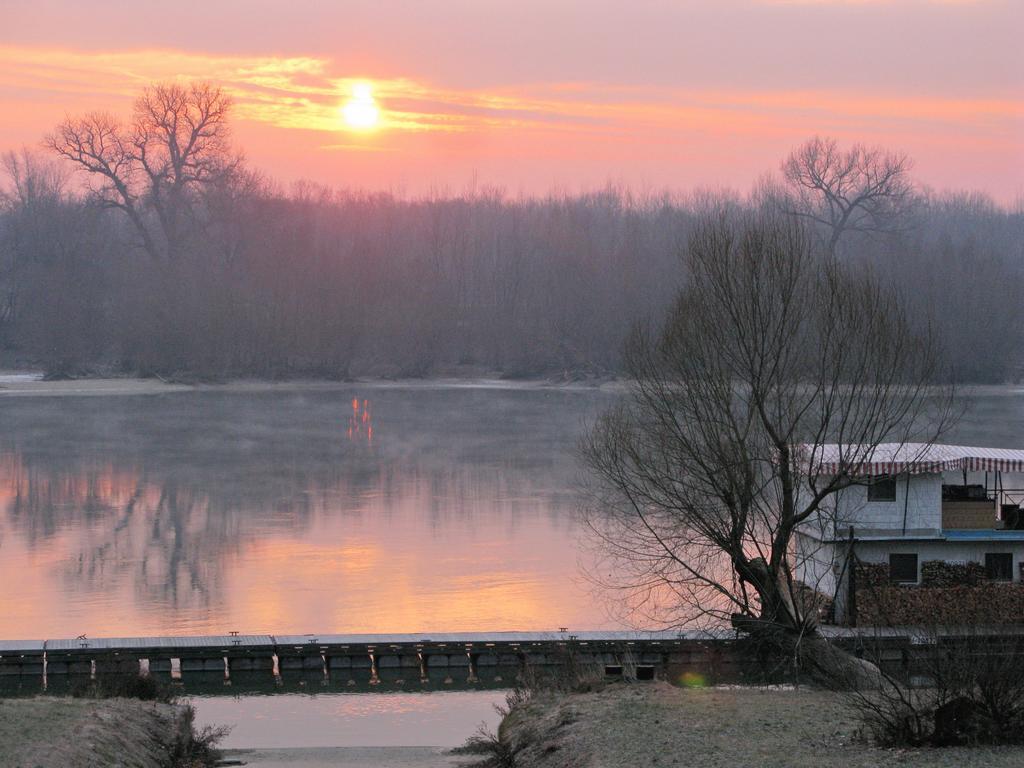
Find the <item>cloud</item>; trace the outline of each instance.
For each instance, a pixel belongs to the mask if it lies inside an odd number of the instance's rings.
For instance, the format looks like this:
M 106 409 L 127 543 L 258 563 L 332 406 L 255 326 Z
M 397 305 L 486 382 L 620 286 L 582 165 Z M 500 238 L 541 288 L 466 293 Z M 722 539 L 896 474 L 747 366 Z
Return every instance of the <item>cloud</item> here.
M 842 6 L 847 5 L 895 6 L 907 7 L 935 5 L 969 5 L 992 4 L 994 0 L 753 0 L 754 4 L 767 5 Z
M 616 135 L 649 131 L 700 130 L 765 131 L 798 120 L 827 129 L 832 126 L 869 124 L 908 129 L 939 125 L 954 129 L 972 126 L 1009 127 L 1020 117 L 1021 103 L 1013 100 L 924 97 L 882 97 L 868 93 L 804 90 L 710 90 L 614 85 L 590 82 L 535 84 L 486 90 L 449 88 L 408 78 L 374 78 L 366 73 L 340 73 L 331 59 L 320 57 L 245 57 L 162 50 L 95 52 L 0 45 L 0 90 L 43 93 L 66 100 L 94 102 L 97 107 L 127 109 L 131 98 L 148 82 L 170 79 L 205 79 L 221 84 L 235 99 L 236 118 L 288 129 L 335 133 L 344 128 L 338 111 L 358 82 L 372 81 L 374 97 L 381 107 L 383 131 L 456 133 L 505 131 L 594 133 Z
M 165 80 L 209 80 L 217 83 L 233 94 L 238 119 L 269 123 L 279 127 L 321 131 L 339 130 L 338 108 L 351 94 L 354 85 L 367 79 L 331 72 L 331 60 L 313 57 L 237 57 L 159 50 L 96 52 L 0 45 L 0 89 L 64 97 L 94 97 L 100 107 L 130 99 L 147 83 Z M 502 123 L 511 125 L 552 120 L 574 120 L 574 116 L 548 104 L 528 104 L 512 95 L 496 95 L 442 89 L 408 79 L 372 79 L 375 97 L 386 107 L 382 128 L 410 131 L 465 131 L 482 124 Z
M 321 150 L 331 151 L 358 152 L 391 152 L 395 151 L 393 148 L 355 142 L 343 142 L 341 143 L 336 143 L 320 145 L 317 148 Z
M 459 88 L 418 77 L 376 77 L 372 68 L 352 72 L 330 57 L 218 55 L 169 50 L 88 51 L 0 45 L 0 107 L 6 118 L 0 129 L 0 147 L 35 142 L 65 115 L 100 109 L 128 118 L 134 98 L 147 83 L 170 79 L 216 81 L 235 99 L 235 122 L 241 145 L 264 167 L 287 178 L 342 178 L 376 186 L 449 182 L 480 171 L 504 183 L 549 184 L 554 180 L 576 183 L 615 174 L 642 181 L 696 179 L 716 184 L 749 178 L 750 169 L 772 167 L 788 149 L 814 132 L 908 151 L 920 160 L 921 177 L 942 187 L 972 183 L 992 188 L 1008 198 L 1019 193 L 1018 173 L 1024 104 L 1019 93 L 992 91 L 968 95 L 914 93 L 851 87 L 811 88 L 709 88 L 586 80 Z M 381 130 L 359 134 L 346 131 L 340 112 L 357 84 L 369 81 L 381 113 Z

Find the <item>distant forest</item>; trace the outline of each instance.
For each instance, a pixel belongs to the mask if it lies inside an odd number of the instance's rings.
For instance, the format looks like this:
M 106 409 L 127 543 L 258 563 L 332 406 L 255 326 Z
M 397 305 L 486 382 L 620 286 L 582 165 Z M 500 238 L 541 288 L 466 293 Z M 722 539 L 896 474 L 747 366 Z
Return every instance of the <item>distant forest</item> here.
M 8 364 L 41 366 L 53 377 L 117 372 L 185 379 L 387 376 L 410 377 L 485 371 L 510 377 L 607 375 L 618 372 L 623 343 L 635 322 L 659 317 L 686 278 L 680 257 L 694 223 L 709 207 L 782 206 L 819 234 L 823 258 L 833 257 L 872 271 L 901 289 L 912 317 L 939 330 L 953 375 L 968 382 L 1002 382 L 1021 378 L 1024 359 L 1024 209 L 1002 207 L 980 193 L 931 193 L 914 183 L 910 158 L 888 151 L 815 138 L 798 147 L 745 196 L 728 193 L 639 195 L 621 187 L 586 193 L 517 198 L 485 187 L 413 198 L 298 183 L 286 190 L 245 165 L 229 142 L 230 100 L 212 85 L 155 85 L 142 92 L 130 121 L 99 113 L 67 119 L 37 148 L 4 154 L 0 199 L 0 353 Z

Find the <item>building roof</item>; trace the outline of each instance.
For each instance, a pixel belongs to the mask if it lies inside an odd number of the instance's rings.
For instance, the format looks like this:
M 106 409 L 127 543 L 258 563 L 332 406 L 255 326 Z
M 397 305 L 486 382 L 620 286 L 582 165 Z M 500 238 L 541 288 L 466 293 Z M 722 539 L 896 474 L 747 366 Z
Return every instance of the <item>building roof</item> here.
M 860 446 L 841 444 L 804 445 L 804 449 L 814 469 L 821 474 L 853 473 L 864 476 L 936 473 L 948 471 L 994 471 L 1024 473 L 1024 450 L 936 444 L 906 443 L 881 443 L 866 458 Z

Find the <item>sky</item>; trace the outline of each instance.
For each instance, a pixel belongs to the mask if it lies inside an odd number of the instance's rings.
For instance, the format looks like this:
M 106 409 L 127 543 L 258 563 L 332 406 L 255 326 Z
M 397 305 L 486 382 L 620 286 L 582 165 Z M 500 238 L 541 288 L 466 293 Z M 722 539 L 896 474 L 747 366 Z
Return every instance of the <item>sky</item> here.
M 642 191 L 729 187 L 742 191 L 779 164 L 789 150 L 815 134 L 907 152 L 920 183 L 938 189 L 982 190 L 1009 204 L 1024 196 L 1024 0 L 514 0 L 179 0 L 172 4 L 141 0 L 0 0 L 0 150 L 34 146 L 64 117 L 100 109 L 128 119 L 134 97 L 147 83 L 177 79 L 214 81 L 234 97 L 233 138 L 250 163 L 284 184 L 303 179 L 339 186 L 418 194 L 485 186 L 528 195 L 623 185 Z

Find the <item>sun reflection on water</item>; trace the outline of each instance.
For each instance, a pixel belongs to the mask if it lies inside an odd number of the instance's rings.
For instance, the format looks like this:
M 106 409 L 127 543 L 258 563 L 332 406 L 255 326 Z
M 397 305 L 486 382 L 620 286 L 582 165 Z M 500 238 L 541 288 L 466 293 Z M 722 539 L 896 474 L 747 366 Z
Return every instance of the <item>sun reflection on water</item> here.
M 348 420 L 347 436 L 349 440 L 371 444 L 373 440 L 373 425 L 370 400 L 364 399 L 360 402 L 359 398 L 353 398 L 351 402 L 352 410 Z

